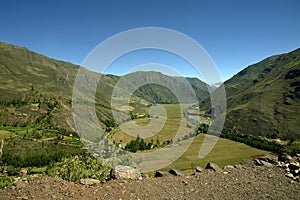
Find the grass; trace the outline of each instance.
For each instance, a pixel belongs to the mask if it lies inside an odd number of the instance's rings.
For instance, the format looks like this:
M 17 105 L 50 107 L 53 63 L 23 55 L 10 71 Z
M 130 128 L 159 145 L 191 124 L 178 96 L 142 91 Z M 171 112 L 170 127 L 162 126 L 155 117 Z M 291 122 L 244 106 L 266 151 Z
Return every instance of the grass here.
M 34 167 L 30 169 L 28 173 L 31 174 L 44 174 L 46 172 L 47 168 L 48 167 Z
M 295 51 L 285 54 L 270 57 L 256 64 L 252 65 L 235 75 L 230 79 L 225 82 L 226 95 L 227 101 L 227 112 L 224 130 L 229 133 L 234 126 L 236 131 L 243 134 L 267 137 L 270 134 L 276 134 L 276 138 L 280 138 L 286 140 L 293 138 L 300 140 L 300 128 L 299 124 L 300 118 L 299 112 L 300 108 L 300 104 L 299 88 L 300 76 L 296 74 L 300 66 L 300 48 Z M 210 106 L 210 102 L 208 98 L 206 104 L 201 106 L 201 108 L 208 111 Z M 216 94 L 221 91 L 217 89 L 213 94 Z
M 17 127 L 2 126 L 0 126 L 0 130 L 2 130 L 15 133 L 19 133 L 26 132 L 27 128 Z
M 13 182 L 13 178 L 11 177 L 3 177 L 1 178 L 0 179 L 0 189 L 4 189 L 6 187 L 11 183 Z
M 235 142 L 227 139 L 220 138 L 216 144 L 213 149 L 205 158 L 201 159 L 198 158 L 199 151 L 205 137 L 205 134 L 201 134 L 196 136 L 192 144 L 186 152 L 177 160 L 169 166 L 164 169 L 165 170 L 172 168 L 180 169 L 189 173 L 197 166 L 205 167 L 208 162 L 214 162 L 222 167 L 226 165 L 231 165 L 240 164 L 243 159 L 251 159 L 260 155 L 269 154 L 269 152 L 260 150 L 246 145 L 242 143 Z M 177 132 L 182 115 L 178 105 L 174 104 L 167 104 L 163 105 L 166 110 L 168 118 L 162 130 L 156 135 L 152 137 L 145 139 L 146 142 L 152 139 L 156 142 L 156 138 L 159 138 L 160 142 L 163 142 L 171 139 L 174 135 Z M 124 146 L 130 141 L 136 138 L 125 133 L 118 127 L 113 134 L 112 139 L 119 143 L 119 142 Z M 133 120 L 138 124 L 142 126 L 148 125 L 150 119 L 146 118 Z M 201 122 L 209 122 L 209 119 L 201 118 Z M 185 118 L 183 118 L 184 122 L 188 123 Z M 188 133 L 189 129 L 185 129 L 186 133 Z M 187 108 L 188 104 L 184 106 Z
M 185 171 L 190 171 L 197 166 L 205 167 L 208 162 L 212 162 L 217 164 L 222 167 L 228 165 L 234 165 L 239 164 L 244 159 L 252 159 L 258 156 L 268 154 L 270 153 L 268 152 L 251 147 L 244 144 L 225 139 L 220 138 L 210 153 L 203 159 L 199 159 L 198 154 L 201 146 L 203 142 L 205 135 L 201 134 L 196 136 L 193 143 L 187 151 L 177 160 L 165 169 L 174 168 L 179 169 Z
M 8 138 L 14 136 L 15 136 L 15 134 L 9 131 L 4 130 L 0 130 L 0 140 L 3 139 Z
M 180 124 L 180 121 L 183 120 L 185 124 L 189 122 L 182 116 L 182 115 L 179 104 L 163 104 L 162 106 L 164 107 L 166 111 L 167 117 L 166 121 L 163 127 L 158 133 L 151 137 L 145 139 L 146 142 L 150 142 L 151 140 L 156 141 L 158 138 L 161 143 L 169 140 L 173 138 L 177 132 Z M 112 141 L 114 141 L 117 143 L 121 143 L 123 147 L 124 146 L 130 141 L 135 139 L 135 137 L 129 135 L 124 132 L 121 128 L 118 128 L 114 130 L 110 136 Z M 149 118 L 141 118 L 143 119 L 138 119 L 134 120 L 134 122 L 142 127 L 148 126 L 151 119 Z M 190 105 L 183 105 L 184 109 Z

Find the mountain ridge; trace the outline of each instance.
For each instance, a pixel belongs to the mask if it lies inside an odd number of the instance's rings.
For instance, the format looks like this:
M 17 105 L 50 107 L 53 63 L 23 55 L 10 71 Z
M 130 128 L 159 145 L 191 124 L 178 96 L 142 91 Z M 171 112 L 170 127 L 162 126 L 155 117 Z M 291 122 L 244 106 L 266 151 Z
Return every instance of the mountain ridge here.
M 237 132 L 245 134 L 265 136 L 275 138 L 279 137 L 284 139 L 293 138 L 299 139 L 300 126 L 296 123 L 300 120 L 300 114 L 299 85 L 300 79 L 299 75 L 300 69 L 300 50 L 299 48 L 291 52 L 269 57 L 255 64 L 249 66 L 238 73 L 224 83 L 227 97 L 227 112 L 224 130 L 227 132 Z M 209 102 L 207 99 L 202 105 L 203 108 L 209 110 Z M 218 93 L 218 89 L 214 92 Z
M 29 50 L 23 47 L 19 47 L 5 43 L 0 42 L 0 94 L 1 92 L 0 102 L 6 105 L 11 105 L 11 101 L 18 101 L 20 105 L 15 105 L 12 112 L 2 111 L 1 119 L 3 124 L 12 125 L 14 121 L 24 121 L 29 120 L 28 123 L 32 123 L 36 121 L 41 113 L 45 114 L 49 112 L 51 126 L 56 126 L 58 123 L 60 127 L 66 126 L 69 129 L 74 129 L 74 127 L 70 127 L 70 121 L 62 118 L 72 119 L 70 114 L 72 107 L 71 103 L 73 88 L 75 81 L 79 71 L 83 67 L 67 62 L 55 60 Z M 98 85 L 95 98 L 97 115 L 101 121 L 112 118 L 112 114 L 110 109 L 111 99 L 111 95 L 117 83 L 122 77 L 113 75 L 102 75 L 84 68 L 90 76 L 96 78 L 101 76 Z M 133 93 L 134 103 L 138 107 L 147 107 L 141 101 L 143 99 L 152 103 L 178 103 L 177 98 L 161 86 L 147 85 L 139 88 Z M 172 77 L 165 75 L 156 73 L 157 80 L 169 84 L 173 83 L 179 87 L 180 78 Z M 199 89 L 196 93 L 198 98 L 204 98 L 208 97 L 208 90 L 203 90 Z M 202 88 L 208 87 L 201 80 L 193 82 L 199 85 L 203 84 Z M 148 87 L 149 95 L 143 94 L 143 88 Z M 54 104 L 60 108 L 52 111 L 52 108 Z M 183 90 L 188 97 L 192 92 Z M 154 93 L 158 93 L 158 98 L 153 98 Z M 52 124 L 52 119 L 59 116 L 56 120 Z M 142 72 L 146 78 L 149 73 Z M 138 76 L 139 71 L 134 74 L 134 76 Z M 191 102 L 191 101 L 185 98 L 186 102 Z M 37 104 L 37 109 L 32 105 Z M 6 110 L 5 105 L 2 110 Z M 28 114 L 30 117 L 24 116 Z M 23 116 L 25 117 L 15 117 L 18 116 Z

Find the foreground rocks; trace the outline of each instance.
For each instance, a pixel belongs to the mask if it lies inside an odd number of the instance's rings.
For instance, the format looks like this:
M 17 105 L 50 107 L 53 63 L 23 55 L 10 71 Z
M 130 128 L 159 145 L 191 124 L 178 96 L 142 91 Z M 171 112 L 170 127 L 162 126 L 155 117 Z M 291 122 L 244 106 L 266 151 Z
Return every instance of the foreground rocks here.
M 221 172 L 216 164 L 210 163 L 208 169 L 197 168 L 197 175 L 174 176 L 167 172 L 156 172 L 162 174 L 162 178 L 151 177 L 140 179 L 115 179 L 104 183 L 100 183 L 96 180 L 90 180 L 82 179 L 81 184 L 65 181 L 61 179 L 44 176 L 32 179 L 22 179 L 17 181 L 6 189 L 0 191 L 0 196 L 2 200 L 11 199 L 110 199 L 201 199 L 295 199 L 299 199 L 300 193 L 300 182 L 295 178 L 299 172 L 299 157 L 294 157 L 290 160 L 280 161 L 275 157 L 263 157 L 252 161 L 243 161 L 241 165 L 229 166 L 224 167 Z M 115 170 L 119 172 L 129 168 L 123 166 L 120 170 Z M 288 173 L 292 174 L 294 177 L 289 177 Z M 126 175 L 126 177 L 131 177 L 131 175 Z
M 278 161 L 277 166 L 283 169 L 284 169 L 285 173 L 286 176 L 290 178 L 299 182 L 300 182 L 300 157 L 299 155 L 293 158 L 287 155 L 284 155 L 285 159 L 279 158 L 283 156 L 279 156 L 278 160 L 286 160 L 284 161 Z
M 175 176 L 184 176 L 183 172 L 179 170 L 175 169 L 171 169 L 170 168 L 169 173 Z
M 84 185 L 89 186 L 97 185 L 101 182 L 99 180 L 95 179 L 81 179 L 79 182 Z
M 141 173 L 141 172 L 136 169 L 129 166 L 125 166 L 119 165 L 112 169 L 110 174 L 111 178 L 116 179 L 128 179 L 137 180 L 141 178 L 142 178 Z
M 156 177 L 161 177 L 170 176 L 171 174 L 167 172 L 160 171 L 156 171 L 155 175 L 153 176 Z
M 285 176 L 284 170 L 278 167 L 270 168 L 264 166 L 250 167 L 243 166 L 243 169 L 231 168 L 227 169 L 228 174 L 218 173 L 212 170 L 203 170 L 200 175 L 196 176 L 187 175 L 183 177 L 179 176 L 169 176 L 161 178 L 152 177 L 140 180 L 117 180 L 113 180 L 88 187 L 84 185 L 66 181 L 60 179 L 49 177 L 41 177 L 25 181 L 19 180 L 19 184 L 12 185 L 4 190 L 0 190 L 0 194 L 1 200 L 30 199 L 76 199 L 80 200 L 85 199 L 115 199 L 119 200 L 134 199 L 207 199 L 277 199 L 299 199 L 300 193 L 300 183 Z
M 299 155 L 292 157 L 289 155 L 285 153 L 282 154 L 277 157 L 279 158 L 269 156 L 267 157 L 263 157 L 256 159 L 253 161 L 255 165 L 259 166 L 272 167 L 278 167 L 283 169 L 285 173 L 285 176 L 292 179 L 296 181 L 300 181 L 300 157 Z
M 224 171 L 216 164 L 214 163 L 208 163 L 205 169 L 211 169 L 212 170 L 220 173 Z

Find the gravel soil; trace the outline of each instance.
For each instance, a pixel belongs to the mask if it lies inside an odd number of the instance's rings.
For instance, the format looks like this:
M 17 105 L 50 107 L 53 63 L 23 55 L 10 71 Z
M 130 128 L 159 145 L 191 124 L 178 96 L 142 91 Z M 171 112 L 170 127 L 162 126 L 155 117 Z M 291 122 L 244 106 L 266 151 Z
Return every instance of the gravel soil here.
M 113 180 L 93 186 L 88 187 L 77 183 L 70 182 L 57 178 L 42 176 L 28 180 L 22 179 L 7 187 L 6 189 L 0 190 L 0 199 L 4 200 L 9 199 L 36 199 L 40 200 L 49 199 L 116 199 L 173 199 L 251 199 L 300 199 L 300 182 L 291 179 L 285 176 L 284 170 L 277 167 L 253 167 L 241 166 L 239 169 L 235 168 L 225 170 L 221 174 L 210 170 L 205 170 L 199 174 L 181 177 L 170 176 L 158 178 L 152 177 L 139 180 Z

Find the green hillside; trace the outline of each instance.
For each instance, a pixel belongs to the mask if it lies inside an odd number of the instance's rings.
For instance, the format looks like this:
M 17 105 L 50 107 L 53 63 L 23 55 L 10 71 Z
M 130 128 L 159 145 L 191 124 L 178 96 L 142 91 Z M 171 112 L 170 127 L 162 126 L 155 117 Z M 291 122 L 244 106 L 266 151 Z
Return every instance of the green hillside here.
M 230 133 L 236 133 L 266 136 L 273 138 L 279 137 L 285 139 L 300 139 L 300 56 L 300 48 L 290 53 L 270 57 L 256 64 L 249 66 L 225 82 L 225 86 L 227 98 L 227 113 L 225 127 L 225 132 Z M 206 110 L 210 107 L 207 101 L 203 106 Z
M 70 112 L 72 107 L 71 103 L 73 86 L 79 67 L 70 63 L 54 60 L 28 50 L 28 49 L 11 45 L 4 43 L 0 43 L 0 104 L 0 125 L 21 125 L 26 126 L 34 123 L 41 124 L 47 123 L 51 128 L 63 128 L 69 130 L 73 130 Z M 103 78 L 102 86 L 96 93 L 103 94 L 103 90 L 111 90 L 110 82 L 115 82 L 115 78 Z M 102 102 L 102 105 L 109 105 L 110 99 L 109 94 L 107 95 L 97 95 L 97 99 Z M 108 112 L 101 108 L 105 115 L 109 115 Z
M 131 85 L 137 85 L 145 81 L 154 82 L 142 86 L 137 89 L 134 94 L 139 97 L 148 101 L 152 103 L 179 103 L 181 98 L 181 103 L 193 103 L 199 100 L 200 101 L 207 98 L 209 95 L 208 88 L 211 86 L 208 86 L 203 82 L 196 78 L 172 77 L 163 74 L 159 72 L 152 72 L 154 71 L 147 72 L 143 72 L 141 71 L 130 74 L 123 76 L 129 81 Z
M 73 121 L 71 115 L 73 86 L 80 66 L 66 62 L 55 60 L 33 52 L 23 47 L 19 47 L 1 42 L 0 44 L 0 125 L 11 126 L 25 126 L 35 124 L 43 124 L 49 128 L 54 129 L 65 129 L 69 131 L 74 131 Z M 197 79 L 189 81 L 192 87 L 188 88 L 182 83 L 184 78 L 174 77 L 167 76 L 157 72 L 136 72 L 131 74 L 124 76 L 127 88 L 122 88 L 120 94 L 129 92 L 131 86 L 137 85 L 135 81 L 142 79 L 152 79 L 154 83 L 144 85 L 136 89 L 131 98 L 131 103 L 136 113 L 143 112 L 147 109 L 147 102 L 154 103 L 178 103 L 178 99 L 170 90 L 168 86 L 174 86 L 180 93 L 184 102 L 191 102 L 196 100 L 193 95 L 191 88 L 195 89 L 195 94 L 200 100 L 208 97 L 208 90 L 206 84 Z M 111 96 L 115 86 L 122 77 L 111 75 L 102 75 L 98 85 L 95 97 L 97 115 L 101 122 L 113 118 L 110 107 L 111 103 Z M 100 76 L 98 73 L 87 71 L 91 76 L 96 78 Z M 84 84 L 88 87 L 90 79 L 86 79 Z M 164 83 L 166 87 L 159 85 Z

